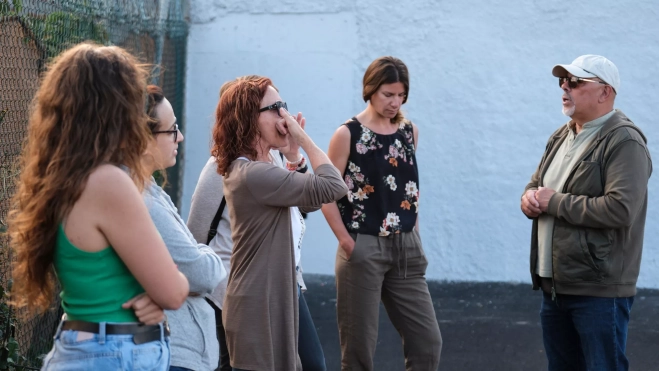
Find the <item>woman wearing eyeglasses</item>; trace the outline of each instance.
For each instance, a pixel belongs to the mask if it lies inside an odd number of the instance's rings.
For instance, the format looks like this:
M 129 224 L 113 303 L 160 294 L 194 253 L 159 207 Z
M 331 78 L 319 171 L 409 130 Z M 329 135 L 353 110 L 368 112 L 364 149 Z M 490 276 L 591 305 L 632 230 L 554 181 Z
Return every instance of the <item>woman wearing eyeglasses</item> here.
M 169 366 L 169 329 L 163 321 L 162 308 L 174 310 L 182 305 L 189 292 L 188 280 L 177 269 L 149 215 L 140 193 L 149 180 L 151 170 L 143 164 L 143 156 L 152 138 L 147 125 L 148 117 L 144 110 L 147 73 L 139 68 L 137 60 L 121 48 L 81 43 L 58 56 L 48 70 L 35 97 L 35 106 L 29 122 L 27 141 L 21 155 L 21 173 L 9 221 L 9 233 L 16 260 L 13 271 L 12 300 L 18 307 L 45 311 L 54 300 L 56 281 L 61 289 L 62 305 L 66 316 L 57 329 L 53 347 L 44 361 L 42 370 L 123 370 L 144 369 L 166 371 Z
M 161 187 L 153 179 L 143 193 L 146 205 L 153 220 L 179 270 L 187 277 L 190 287 L 190 293 L 181 309 L 166 312 L 172 335 L 170 340 L 171 350 L 170 371 L 199 370 L 212 370 L 217 367 L 219 356 L 215 327 L 215 312 L 205 299 L 227 275 L 220 258 L 206 245 L 198 244 L 180 216 L 176 207 Z M 175 165 L 178 145 L 184 138 L 178 129 L 177 120 L 170 103 L 164 96 L 162 91 L 158 86 L 150 85 L 147 89 L 148 94 L 147 109 L 150 118 L 149 127 L 154 135 L 143 161 L 147 168 L 153 172 L 166 169 Z
M 436 370 L 439 363 L 442 340 L 425 277 L 427 264 L 418 229 L 419 191 L 419 173 L 415 155 L 418 141 L 418 128 L 404 117 L 400 109 L 407 100 L 409 91 L 408 69 L 402 61 L 393 57 L 381 57 L 372 62 L 366 71 L 363 80 L 363 98 L 367 105 L 366 109 L 339 127 L 331 139 L 328 154 L 333 163 L 342 173 L 349 190 L 347 196 L 335 203 L 324 205 L 322 210 L 339 243 L 336 259 L 337 311 L 342 357 L 342 370 L 373 370 L 373 360 L 378 332 L 378 315 L 380 300 L 384 305 L 391 321 L 402 337 L 407 370 Z
M 196 240 L 206 242 L 221 258 L 226 270 L 230 271 L 230 260 L 233 248 L 229 216 L 223 192 L 223 177 L 218 174 L 216 158 L 211 156 L 202 170 L 193 195 L 187 224 Z M 295 206 L 290 207 L 292 231 L 297 272 L 297 282 L 300 287 L 299 304 L 299 321 L 298 352 L 304 371 L 325 371 L 326 367 L 323 349 L 305 299 L 306 287 L 303 280 L 301 265 L 301 247 L 305 229 L 305 220 L 299 209 Z M 220 355 L 220 363 L 218 371 L 231 371 L 230 358 L 227 347 L 225 331 L 222 322 L 222 309 L 228 280 L 223 280 L 209 297 L 209 301 L 216 311 L 216 323 Z M 299 150 L 299 146 L 290 140 L 288 147 L 270 150 L 270 155 L 277 166 L 302 173 L 308 172 L 308 163 Z M 249 75 L 224 83 L 220 89 L 220 97 L 233 84 L 237 81 L 250 80 L 255 81 L 261 79 L 261 76 Z M 301 114 L 298 114 L 298 120 L 304 125 Z M 306 211 L 313 211 L 307 208 Z
M 298 354 L 298 294 L 290 207 L 315 208 L 343 197 L 348 190 L 335 167 L 304 131 L 296 119 L 290 115 L 283 106 L 279 94 L 268 78 L 235 82 L 222 94 L 216 112 L 216 120 L 213 132 L 214 144 L 212 154 L 217 160 L 217 172 L 224 176 L 224 191 L 231 221 L 233 249 L 229 279 L 222 312 L 231 364 L 234 370 L 301 370 Z M 315 174 L 287 170 L 275 165 L 269 150 L 287 146 L 291 140 L 305 150 Z

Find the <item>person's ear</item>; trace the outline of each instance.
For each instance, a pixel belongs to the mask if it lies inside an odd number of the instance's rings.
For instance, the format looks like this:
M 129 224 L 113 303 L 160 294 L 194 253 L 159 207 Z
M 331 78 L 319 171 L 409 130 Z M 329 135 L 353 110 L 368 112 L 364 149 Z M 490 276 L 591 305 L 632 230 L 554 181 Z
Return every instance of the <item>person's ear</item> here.
M 612 86 L 608 85 L 604 85 L 604 88 L 603 88 L 599 98 L 599 102 L 602 103 L 606 101 L 614 94 Z

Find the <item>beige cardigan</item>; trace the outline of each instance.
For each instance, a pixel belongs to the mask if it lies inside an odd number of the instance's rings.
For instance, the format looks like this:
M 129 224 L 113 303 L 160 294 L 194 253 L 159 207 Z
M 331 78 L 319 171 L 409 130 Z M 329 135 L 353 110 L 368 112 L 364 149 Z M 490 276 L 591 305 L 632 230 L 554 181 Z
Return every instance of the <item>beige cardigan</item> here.
M 244 159 L 237 159 L 231 165 L 224 180 L 224 191 L 232 225 L 233 253 L 231 259 L 231 268 L 223 310 L 223 320 L 232 367 L 260 371 L 285 371 L 302 370 L 297 353 L 298 325 L 298 302 L 291 222 L 289 207 L 312 208 L 341 199 L 349 191 L 337 169 L 329 164 L 319 166 L 313 174 L 292 172 L 264 162 L 251 162 Z

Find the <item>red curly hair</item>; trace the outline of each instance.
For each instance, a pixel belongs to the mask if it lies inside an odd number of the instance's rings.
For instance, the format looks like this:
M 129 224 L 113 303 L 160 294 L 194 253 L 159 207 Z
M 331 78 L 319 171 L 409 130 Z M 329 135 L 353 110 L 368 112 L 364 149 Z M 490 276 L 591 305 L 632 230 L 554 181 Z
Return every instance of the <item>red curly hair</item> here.
M 257 157 L 257 149 L 253 146 L 260 134 L 258 127 L 259 109 L 268 87 L 273 85 L 271 79 L 264 77 L 250 79 L 237 80 L 228 85 L 222 93 L 216 111 L 216 118 L 212 133 L 213 143 L 211 153 L 216 159 L 219 174 L 225 175 L 231 163 L 240 156 L 246 156 L 253 159 Z
M 59 55 L 48 69 L 34 98 L 34 103 L 28 125 L 27 138 L 20 157 L 21 172 L 9 217 L 8 231 L 16 260 L 13 267 L 12 303 L 18 307 L 27 307 L 27 313 L 45 311 L 54 300 L 56 279 L 53 263 L 58 227 L 80 197 L 90 174 L 101 164 L 125 165 L 131 170 L 130 175 L 140 191 L 150 179 L 150 172 L 142 165 L 142 156 L 152 138 L 147 123 L 148 117 L 145 110 L 148 71 L 131 55 L 121 48 L 84 43 L 73 47 Z

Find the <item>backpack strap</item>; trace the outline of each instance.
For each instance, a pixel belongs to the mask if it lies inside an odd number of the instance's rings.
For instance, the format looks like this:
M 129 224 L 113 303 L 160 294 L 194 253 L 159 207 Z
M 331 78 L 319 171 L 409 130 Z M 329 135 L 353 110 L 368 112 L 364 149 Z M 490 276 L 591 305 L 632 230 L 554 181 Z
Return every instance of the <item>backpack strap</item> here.
M 223 196 L 219 207 L 211 223 L 207 238 L 206 245 L 210 243 L 217 233 L 217 228 L 219 224 L 221 217 L 226 206 L 226 198 Z

